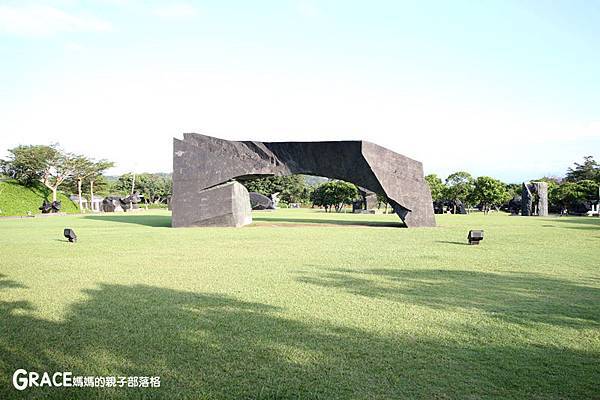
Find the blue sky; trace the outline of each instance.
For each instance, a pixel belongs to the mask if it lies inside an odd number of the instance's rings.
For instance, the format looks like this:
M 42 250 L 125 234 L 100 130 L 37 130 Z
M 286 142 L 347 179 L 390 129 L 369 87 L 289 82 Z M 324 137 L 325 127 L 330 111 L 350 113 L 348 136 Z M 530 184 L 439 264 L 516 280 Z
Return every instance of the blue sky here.
M 171 170 L 171 138 L 190 130 L 229 139 L 282 140 L 323 140 L 366 139 L 424 162 L 425 170 L 444 176 L 456 170 L 467 170 L 476 175 L 489 175 L 513 182 L 548 175 L 562 175 L 571 164 L 588 154 L 600 159 L 600 1 L 529 2 L 460 2 L 342 1 L 170 2 L 126 0 L 0 1 L 0 156 L 16 144 L 59 142 L 65 149 L 116 161 L 118 165 L 111 173 Z

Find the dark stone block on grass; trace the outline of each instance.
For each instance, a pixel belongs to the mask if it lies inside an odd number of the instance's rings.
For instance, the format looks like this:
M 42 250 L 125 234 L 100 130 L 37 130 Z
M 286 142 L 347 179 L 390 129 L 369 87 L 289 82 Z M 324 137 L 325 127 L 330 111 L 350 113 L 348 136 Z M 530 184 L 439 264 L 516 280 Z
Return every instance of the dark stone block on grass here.
M 268 197 L 256 192 L 249 192 L 250 205 L 252 210 L 274 210 L 275 208 L 272 200 Z

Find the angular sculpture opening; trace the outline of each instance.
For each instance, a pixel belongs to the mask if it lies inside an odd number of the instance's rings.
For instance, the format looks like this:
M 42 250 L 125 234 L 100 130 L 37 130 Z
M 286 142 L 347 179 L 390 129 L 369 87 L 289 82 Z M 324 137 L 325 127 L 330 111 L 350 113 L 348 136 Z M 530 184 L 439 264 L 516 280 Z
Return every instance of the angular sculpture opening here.
M 370 191 L 386 195 L 396 214 L 403 220 L 407 227 L 435 226 L 435 221 L 430 191 L 424 177 L 421 163 L 382 147 L 365 141 L 281 142 L 231 141 L 193 133 L 185 133 L 183 141 L 174 137 L 173 156 L 173 196 L 171 202 L 173 227 L 200 226 L 240 226 L 248 223 L 245 204 L 249 202 L 247 192 L 241 184 L 232 180 L 268 175 L 283 175 L 300 174 L 322 176 L 351 182 Z M 207 190 L 219 186 L 219 192 Z

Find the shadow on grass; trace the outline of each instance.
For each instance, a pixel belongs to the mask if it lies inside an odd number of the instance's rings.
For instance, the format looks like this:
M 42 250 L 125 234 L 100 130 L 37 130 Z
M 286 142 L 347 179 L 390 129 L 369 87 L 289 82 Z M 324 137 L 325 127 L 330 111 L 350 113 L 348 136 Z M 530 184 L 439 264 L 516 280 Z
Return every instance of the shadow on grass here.
M 321 273 L 314 276 L 300 276 L 298 281 L 324 287 L 341 289 L 357 295 L 422 305 L 433 308 L 446 309 L 474 309 L 483 311 L 492 317 L 514 323 L 529 325 L 533 323 L 539 323 L 576 328 L 600 328 L 600 289 L 589 286 L 578 285 L 568 281 L 532 274 L 511 273 L 503 274 L 464 271 L 438 270 L 414 270 L 380 269 L 357 270 L 339 269 Z
M 436 241 L 436 243 L 450 244 L 461 245 L 470 245 L 466 242 L 452 241 Z
M 558 223 L 557 227 L 564 227 L 570 229 L 591 230 L 595 230 L 600 231 L 600 218 L 596 217 L 576 216 L 571 216 L 567 217 L 558 217 L 552 221 Z M 568 226 L 570 224 L 573 226 Z
M 171 227 L 171 215 L 154 215 L 132 214 L 121 214 L 115 215 L 96 215 L 84 216 L 85 219 L 105 221 L 122 223 L 135 224 L 153 227 Z
M 382 221 L 371 221 L 358 219 L 352 220 L 342 220 L 330 218 L 329 219 L 313 218 L 297 218 L 281 217 L 262 215 L 252 214 L 253 221 L 258 222 L 287 223 L 310 224 L 336 225 L 347 226 L 357 226 L 380 227 L 399 227 L 403 228 L 407 226 L 401 221 L 396 222 Z
M 489 340 L 498 334 L 482 330 L 473 333 L 471 328 L 448 324 L 448 331 L 455 334 L 446 338 L 397 334 L 385 335 L 315 320 L 303 321 L 285 318 L 278 307 L 207 293 L 194 293 L 143 285 L 128 286 L 103 284 L 92 290 L 85 290 L 86 300 L 72 305 L 60 321 L 35 318 L 33 306 L 26 302 L 0 302 L 0 399 L 29 397 L 60 398 L 209 398 L 222 399 L 255 398 L 283 399 L 294 398 L 479 398 L 483 397 L 520 398 L 590 398 L 597 394 L 597 354 L 587 350 L 575 350 L 548 345 L 531 345 L 525 342 Z M 33 388 L 18 393 L 10 383 L 10 377 L 16 368 L 38 371 L 72 371 L 74 375 L 119 376 L 161 376 L 161 387 L 157 389 L 113 388 L 109 389 L 53 388 Z
M 400 221 L 396 222 L 380 221 L 350 220 L 346 220 L 311 218 L 286 218 L 267 215 L 260 213 L 252 213 L 253 221 L 258 222 L 285 223 L 310 224 L 332 225 L 353 226 L 386 227 L 406 227 L 406 225 Z M 111 215 L 94 215 L 84 216 L 85 219 L 142 225 L 152 227 L 171 227 L 171 216 L 166 215 L 120 214 L 115 214 Z
M 4 274 L 0 273 L 0 289 L 19 288 L 26 288 L 26 286 L 20 283 L 10 279 L 5 279 L 8 277 Z

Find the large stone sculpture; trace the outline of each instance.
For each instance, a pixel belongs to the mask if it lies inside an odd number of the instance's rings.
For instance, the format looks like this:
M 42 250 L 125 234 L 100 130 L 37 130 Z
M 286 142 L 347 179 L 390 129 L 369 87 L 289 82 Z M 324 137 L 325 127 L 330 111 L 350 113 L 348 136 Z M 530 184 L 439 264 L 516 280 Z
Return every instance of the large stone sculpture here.
M 536 215 L 541 216 L 548 216 L 548 184 L 545 182 L 528 182 L 522 184 L 521 215 L 526 216 Z
M 410 227 L 435 226 L 431 195 L 424 177 L 421 163 L 377 145 L 363 141 L 297 142 L 276 142 L 230 141 L 193 133 L 184 135 L 184 140 L 174 138 L 173 161 L 173 197 L 171 203 L 173 214 L 172 223 L 173 227 L 202 226 L 212 218 L 210 210 L 199 212 L 199 208 L 206 190 L 234 179 L 241 180 L 268 175 L 279 175 L 302 174 L 321 176 L 348 181 L 376 193 L 385 194 L 397 215 Z M 220 207 L 221 200 L 215 198 L 212 207 Z M 240 191 L 237 195 L 248 196 Z M 231 204 L 227 195 L 227 204 Z

